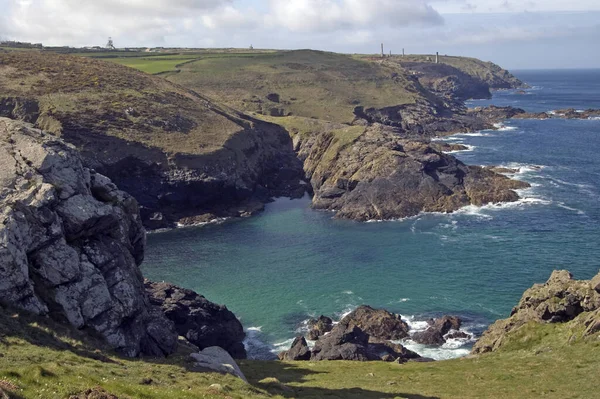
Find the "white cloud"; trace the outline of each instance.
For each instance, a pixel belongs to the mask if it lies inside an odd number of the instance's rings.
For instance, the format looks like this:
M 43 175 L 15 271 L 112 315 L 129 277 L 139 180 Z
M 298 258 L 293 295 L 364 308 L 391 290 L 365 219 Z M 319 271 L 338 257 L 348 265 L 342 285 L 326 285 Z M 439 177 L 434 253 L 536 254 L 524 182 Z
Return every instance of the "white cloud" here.
M 334 31 L 342 29 L 373 28 L 382 25 L 399 27 L 409 25 L 430 25 L 441 24 L 443 21 L 440 15 L 424 0 L 286 0 L 270 0 L 271 11 L 267 16 L 267 23 L 280 26 L 295 32 Z
M 577 11 L 600 11 L 600 0 L 575 0 L 571 1 L 559 0 L 433 0 L 429 2 L 436 10 L 443 14 L 456 13 L 505 13 L 528 12 L 554 12 Z

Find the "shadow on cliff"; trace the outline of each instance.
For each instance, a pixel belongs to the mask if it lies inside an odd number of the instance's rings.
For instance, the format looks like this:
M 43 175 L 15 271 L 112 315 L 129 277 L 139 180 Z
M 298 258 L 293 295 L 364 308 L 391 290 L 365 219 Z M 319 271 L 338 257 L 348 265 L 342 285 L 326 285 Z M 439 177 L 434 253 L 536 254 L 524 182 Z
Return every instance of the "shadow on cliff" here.
M 416 399 L 440 399 L 437 397 L 427 396 L 416 394 L 396 392 L 392 393 L 377 391 L 355 387 L 347 388 L 330 388 L 306 386 L 290 386 L 286 384 L 307 382 L 312 379 L 306 377 L 328 373 L 321 371 L 317 371 L 299 367 L 295 364 L 276 361 L 254 362 L 250 365 L 240 360 L 240 365 L 250 384 L 258 388 L 266 390 L 269 394 L 286 398 L 296 398 L 315 399 L 319 398 L 362 399 L 391 399 L 395 398 Z M 350 380 L 349 384 L 357 384 Z

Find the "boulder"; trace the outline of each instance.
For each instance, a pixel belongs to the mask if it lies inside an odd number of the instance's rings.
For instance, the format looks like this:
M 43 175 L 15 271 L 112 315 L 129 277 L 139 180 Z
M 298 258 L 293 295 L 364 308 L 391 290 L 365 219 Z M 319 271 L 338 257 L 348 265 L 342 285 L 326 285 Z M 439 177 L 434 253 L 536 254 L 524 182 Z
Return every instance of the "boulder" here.
M 148 355 L 161 356 L 174 352 L 177 344 L 177 335 L 172 325 L 148 299 L 139 267 L 143 259 L 146 240 L 145 230 L 142 226 L 137 202 L 125 192 L 121 191 L 107 178 L 83 166 L 78 152 L 71 146 L 25 123 L 4 118 L 0 118 L 0 289 L 0 298 L 10 305 L 41 315 L 48 315 L 58 321 L 67 322 L 76 328 L 87 330 L 104 338 L 109 345 L 126 356 Z
M 473 337 L 472 335 L 463 331 L 456 331 L 446 335 L 446 339 L 472 339 Z
M 227 351 L 219 347 L 208 347 L 198 353 L 194 353 L 190 355 L 195 362 L 195 366 L 198 367 L 203 368 L 222 373 L 230 374 L 246 382 L 247 380 L 243 373 L 233 358 L 229 354 Z
M 525 292 L 517 306 L 513 308 L 511 315 L 508 319 L 500 320 L 491 325 L 474 346 L 472 353 L 476 354 L 494 351 L 502 347 L 511 334 L 530 322 L 541 323 L 571 323 L 574 329 L 579 326 L 584 328 L 584 337 L 600 332 L 600 294 L 597 290 L 591 289 L 597 276 L 591 280 L 574 280 L 569 272 L 565 270 L 554 271 L 545 284 L 536 284 Z
M 401 345 L 388 342 L 396 337 L 403 337 L 408 336 L 408 327 L 399 317 L 384 310 L 377 310 L 367 306 L 361 306 L 338 323 L 329 334 L 320 337 L 316 342 L 312 352 L 311 360 L 315 361 L 326 360 L 347 360 L 370 361 L 379 360 L 392 361 L 398 359 L 418 358 L 419 355 L 405 348 Z M 377 322 L 382 323 L 378 327 Z
M 414 341 L 420 344 L 429 345 L 443 345 L 446 341 L 445 336 L 449 331 L 454 330 L 458 331 L 462 323 L 460 318 L 453 316 L 443 316 L 442 318 L 432 319 L 428 322 L 430 326 L 424 331 L 415 333 L 411 338 Z
M 364 333 L 371 337 L 382 340 L 399 340 L 408 337 L 410 328 L 407 323 L 403 321 L 399 315 L 391 313 L 383 309 L 375 309 L 369 306 L 361 306 L 346 316 L 340 323 L 340 325 L 351 327 L 356 326 L 360 328 Z
M 191 290 L 179 287 L 165 282 L 157 283 L 146 280 L 145 284 L 146 290 L 150 298 L 151 303 L 161 308 L 167 318 L 173 322 L 177 333 L 201 349 L 216 346 L 223 348 L 235 359 L 246 359 L 246 353 L 243 343 L 245 335 L 242 325 L 235 315 L 224 306 L 215 304 L 209 301 L 204 297 Z
M 292 344 L 290 349 L 288 351 L 282 352 L 278 355 L 280 360 L 291 361 L 295 361 L 310 360 L 311 356 L 311 352 L 309 348 L 306 339 L 301 336 L 295 339 Z
M 316 340 L 320 337 L 331 331 L 333 327 L 333 320 L 330 318 L 325 316 L 321 316 L 317 319 L 312 319 L 308 322 L 308 326 L 309 330 L 307 336 L 308 340 Z

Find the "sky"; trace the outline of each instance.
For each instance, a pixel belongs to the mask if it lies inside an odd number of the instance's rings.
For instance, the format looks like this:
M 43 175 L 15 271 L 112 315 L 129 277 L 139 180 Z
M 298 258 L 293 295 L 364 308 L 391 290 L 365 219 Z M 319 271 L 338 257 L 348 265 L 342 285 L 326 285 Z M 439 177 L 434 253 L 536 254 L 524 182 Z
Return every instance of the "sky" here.
M 600 0 L 282 0 L 0 0 L 0 39 L 42 43 L 46 45 L 104 46 L 111 35 L 117 47 L 244 47 L 290 49 L 308 48 L 348 53 L 376 53 L 383 41 L 387 52 L 399 53 L 430 54 L 434 53 L 470 56 L 497 63 L 510 69 L 555 68 L 600 68 Z

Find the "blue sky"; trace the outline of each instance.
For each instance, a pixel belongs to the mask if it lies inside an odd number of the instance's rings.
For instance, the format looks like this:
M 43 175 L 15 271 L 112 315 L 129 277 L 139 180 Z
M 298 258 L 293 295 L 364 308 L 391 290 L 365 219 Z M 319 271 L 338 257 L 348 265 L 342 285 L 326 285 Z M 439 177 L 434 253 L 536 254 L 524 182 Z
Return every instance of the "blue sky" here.
M 271 0 L 0 0 L 0 38 L 43 43 L 47 45 L 105 45 L 108 36 L 112 36 L 117 46 L 217 47 L 247 47 L 251 44 L 258 48 L 309 48 L 351 53 L 375 53 L 383 41 L 387 49 L 399 54 L 404 47 L 408 53 L 430 53 L 438 51 L 442 54 L 465 55 L 493 61 L 511 69 L 530 68 L 600 68 L 600 0 Z

